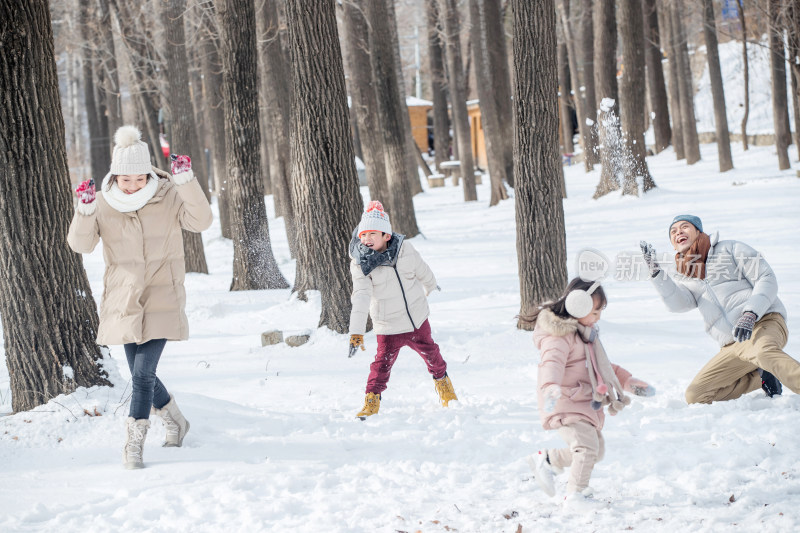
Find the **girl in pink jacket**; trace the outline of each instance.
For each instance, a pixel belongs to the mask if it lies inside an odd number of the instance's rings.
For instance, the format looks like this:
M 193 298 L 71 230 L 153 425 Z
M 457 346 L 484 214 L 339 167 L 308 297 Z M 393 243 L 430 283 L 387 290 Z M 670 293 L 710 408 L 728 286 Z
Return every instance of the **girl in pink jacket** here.
M 607 303 L 604 291 L 599 285 L 576 278 L 570 282 L 561 298 L 554 302 L 546 302 L 531 316 L 524 318 L 535 324 L 534 343 L 540 351 L 541 359 L 538 370 L 538 403 L 543 427 L 547 430 L 557 430 L 567 444 L 566 448 L 540 450 L 528 459 L 540 487 L 551 497 L 555 494 L 554 476 L 566 467 L 570 467 L 566 500 L 581 500 L 592 497 L 588 485 L 593 466 L 604 457 L 604 440 L 601 432 L 604 421 L 604 407 L 613 416 L 631 402 L 623 391 L 642 396 L 654 395 L 654 388 L 635 378 L 626 370 L 610 363 L 600 342 L 595 325 Z

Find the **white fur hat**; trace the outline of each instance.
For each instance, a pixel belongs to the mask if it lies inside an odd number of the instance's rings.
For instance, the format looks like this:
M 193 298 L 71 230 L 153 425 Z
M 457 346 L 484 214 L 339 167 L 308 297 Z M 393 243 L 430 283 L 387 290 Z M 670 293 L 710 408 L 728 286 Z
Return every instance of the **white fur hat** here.
M 149 174 L 152 170 L 149 148 L 147 144 L 141 141 L 141 132 L 135 126 L 127 125 L 119 128 L 114 135 L 114 139 L 115 145 L 113 151 L 110 172 L 113 175 L 134 175 Z
M 369 231 L 380 231 L 384 233 L 391 234 L 392 230 L 388 214 L 384 210 L 381 202 L 375 200 L 368 203 L 366 210 L 362 215 L 361 220 L 359 224 L 357 233 L 359 237 L 363 233 Z

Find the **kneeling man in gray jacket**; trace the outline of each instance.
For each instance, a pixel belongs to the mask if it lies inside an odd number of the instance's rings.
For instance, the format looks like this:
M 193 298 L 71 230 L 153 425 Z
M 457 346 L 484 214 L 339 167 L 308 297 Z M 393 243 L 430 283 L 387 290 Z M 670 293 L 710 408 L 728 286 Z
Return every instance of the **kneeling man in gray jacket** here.
M 677 253 L 675 257 L 677 273 L 670 276 L 660 268 L 652 245 L 641 241 L 642 251 L 650 273 L 651 281 L 670 311 L 683 312 L 697 308 L 704 318 L 706 331 L 720 344 L 721 349 L 701 370 L 686 390 L 687 403 L 708 403 L 736 398 L 761 386 L 769 397 L 781 393 L 781 381 L 795 393 L 800 393 L 800 363 L 782 351 L 787 342 L 786 309 L 777 296 L 778 286 L 775 274 L 759 252 L 742 242 L 731 240 L 718 241 L 718 232 L 712 237 L 704 233 L 699 217 L 692 215 L 680 215 L 675 217 L 669 229 L 670 241 Z

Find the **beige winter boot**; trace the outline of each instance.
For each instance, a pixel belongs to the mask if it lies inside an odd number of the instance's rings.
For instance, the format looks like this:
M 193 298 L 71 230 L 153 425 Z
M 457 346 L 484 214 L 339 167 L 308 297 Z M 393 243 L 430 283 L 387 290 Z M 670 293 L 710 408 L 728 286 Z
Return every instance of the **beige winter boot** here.
M 362 420 L 366 420 L 366 417 L 371 416 L 378 413 L 380 406 L 380 402 L 381 398 L 380 394 L 367 393 L 365 397 L 365 403 L 363 408 L 356 416 Z
M 135 419 L 129 416 L 126 421 L 126 441 L 123 450 L 123 464 L 126 469 L 139 469 L 144 467 L 143 460 L 143 448 L 147 433 L 150 424 L 148 419 Z
M 165 442 L 161 445 L 164 447 L 181 447 L 184 438 L 190 427 L 189 423 L 184 417 L 178 407 L 173 396 L 170 396 L 170 400 L 163 408 L 159 409 L 153 408 L 151 412 L 162 418 L 166 431 Z
M 447 407 L 450 401 L 454 400 L 458 400 L 451 381 L 446 373 L 442 378 L 434 380 L 436 390 L 440 398 L 440 402 L 443 406 Z

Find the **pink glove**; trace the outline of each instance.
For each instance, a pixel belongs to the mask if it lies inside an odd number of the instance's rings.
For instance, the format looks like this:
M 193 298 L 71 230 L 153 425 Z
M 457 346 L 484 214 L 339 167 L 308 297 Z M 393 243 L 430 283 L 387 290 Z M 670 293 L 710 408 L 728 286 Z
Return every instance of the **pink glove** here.
M 76 190 L 76 195 L 81 203 L 86 204 L 90 204 L 95 201 L 96 195 L 96 191 L 95 184 L 93 179 L 89 179 L 84 181 L 80 183 Z
M 647 397 L 654 396 L 656 391 L 654 387 L 643 381 L 633 377 L 630 377 L 626 382 L 624 386 L 625 390 L 634 394 L 634 395 Z
M 174 176 L 191 170 L 191 160 L 189 156 L 185 155 L 179 155 L 171 154 L 171 174 Z

